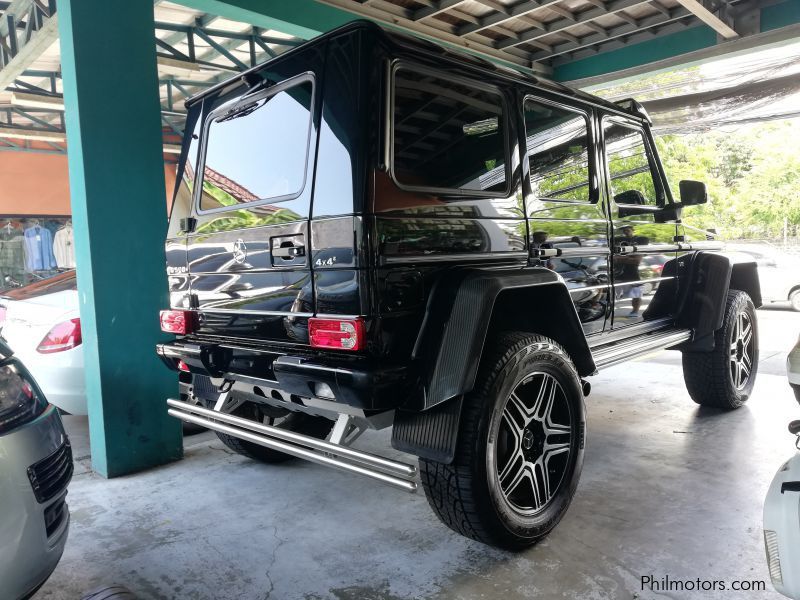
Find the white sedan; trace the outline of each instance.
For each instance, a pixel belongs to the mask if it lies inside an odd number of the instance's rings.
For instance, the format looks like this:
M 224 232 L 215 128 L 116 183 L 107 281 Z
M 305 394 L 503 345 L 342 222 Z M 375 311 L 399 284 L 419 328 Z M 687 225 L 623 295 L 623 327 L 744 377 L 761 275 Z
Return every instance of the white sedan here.
M 0 301 L 0 335 L 30 370 L 45 395 L 51 403 L 67 413 L 82 415 L 87 414 L 87 407 L 84 378 L 84 364 L 76 278 L 75 271 L 68 271 L 50 278 L 23 287 L 4 292 Z

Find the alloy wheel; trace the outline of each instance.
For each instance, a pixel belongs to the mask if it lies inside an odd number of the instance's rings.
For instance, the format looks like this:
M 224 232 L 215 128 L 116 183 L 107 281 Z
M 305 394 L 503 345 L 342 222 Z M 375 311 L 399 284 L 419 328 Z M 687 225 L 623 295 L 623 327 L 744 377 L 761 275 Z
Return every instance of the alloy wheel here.
M 506 400 L 494 438 L 493 459 L 500 491 L 503 498 L 512 510 L 524 516 L 531 516 L 543 511 L 555 496 L 567 473 L 573 434 L 573 417 L 563 388 L 553 376 L 547 373 L 535 372 L 520 382 Z
M 747 385 L 753 370 L 754 343 L 753 326 L 750 316 L 745 312 L 740 312 L 737 316 L 733 331 L 732 340 L 730 346 L 730 369 L 733 385 L 739 391 Z

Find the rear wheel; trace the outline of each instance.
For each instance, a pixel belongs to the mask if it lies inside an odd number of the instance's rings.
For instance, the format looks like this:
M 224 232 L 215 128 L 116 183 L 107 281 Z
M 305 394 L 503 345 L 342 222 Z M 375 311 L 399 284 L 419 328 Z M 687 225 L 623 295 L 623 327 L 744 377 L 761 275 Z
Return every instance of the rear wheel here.
M 759 353 L 757 319 L 754 305 L 748 294 L 738 290 L 730 290 L 727 296 L 723 324 L 721 328 L 715 332 L 715 348 L 709 352 L 684 352 L 682 359 L 685 383 L 690 395 L 695 402 L 702 405 L 725 409 L 733 409 L 742 406 L 752 392 L 757 372 Z
M 565 514 L 577 486 L 582 464 L 585 411 L 580 381 L 572 363 L 564 350 L 549 338 L 523 333 L 506 333 L 487 349 L 473 391 L 465 397 L 454 461 L 448 465 L 420 458 L 421 479 L 429 503 L 442 522 L 458 533 L 482 542 L 509 549 L 520 549 L 531 545 L 549 533 Z
M 263 408 L 253 402 L 246 402 L 235 409 L 231 414 L 240 417 L 320 439 L 324 439 L 330 432 L 333 426 L 333 422 L 327 419 L 297 412 L 291 412 L 282 416 L 270 416 L 268 407 Z M 234 452 L 265 463 L 278 463 L 286 461 L 294 457 L 284 453 L 216 431 L 216 434 L 223 443 Z

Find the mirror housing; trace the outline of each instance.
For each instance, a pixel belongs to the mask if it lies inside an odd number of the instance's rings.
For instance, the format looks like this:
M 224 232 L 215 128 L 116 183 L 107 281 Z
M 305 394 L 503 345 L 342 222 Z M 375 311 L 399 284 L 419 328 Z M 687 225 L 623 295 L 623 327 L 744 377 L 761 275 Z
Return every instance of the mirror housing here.
M 688 180 L 679 181 L 680 201 L 681 206 L 690 206 L 704 204 L 708 202 L 708 195 L 706 186 L 703 182 Z

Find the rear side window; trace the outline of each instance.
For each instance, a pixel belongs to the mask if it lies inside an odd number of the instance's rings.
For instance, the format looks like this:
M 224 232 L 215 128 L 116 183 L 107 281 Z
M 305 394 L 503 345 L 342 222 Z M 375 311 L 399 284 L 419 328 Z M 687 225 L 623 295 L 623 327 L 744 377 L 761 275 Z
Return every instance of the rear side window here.
M 301 194 L 305 185 L 312 119 L 313 82 L 306 78 L 294 84 L 280 86 L 242 98 L 213 112 L 206 123 L 202 172 L 202 185 L 199 204 L 200 211 L 223 210 L 263 201 L 273 202 L 295 198 Z
M 588 202 L 590 198 L 590 186 L 588 121 L 585 115 L 546 103 L 528 99 L 524 105 L 526 133 L 526 142 L 530 164 L 530 175 L 532 191 L 537 198 Z
M 497 92 L 470 82 L 450 79 L 422 69 L 397 67 L 394 77 L 392 112 L 392 171 L 397 184 L 406 189 L 452 192 L 462 195 L 500 195 L 506 193 L 508 179 L 506 118 L 502 96 Z

